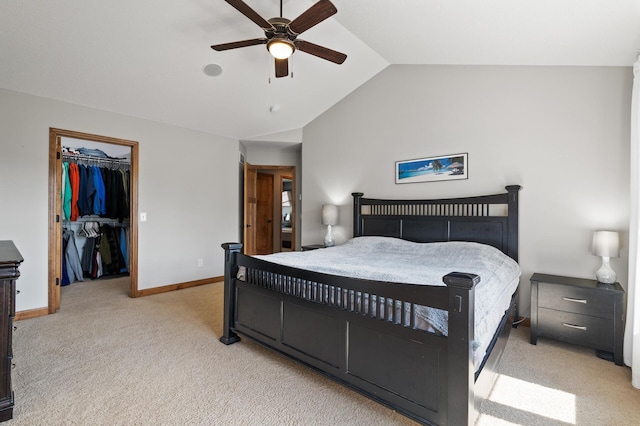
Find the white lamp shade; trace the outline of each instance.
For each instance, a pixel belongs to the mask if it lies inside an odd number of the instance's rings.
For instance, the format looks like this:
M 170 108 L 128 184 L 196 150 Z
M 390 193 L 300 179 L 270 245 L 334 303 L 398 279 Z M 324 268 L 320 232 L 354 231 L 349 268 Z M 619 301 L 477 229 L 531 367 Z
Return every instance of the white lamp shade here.
M 326 204 L 322 206 L 322 221 L 323 225 L 330 225 L 332 226 L 337 224 L 338 220 L 338 209 L 336 205 Z
M 593 237 L 593 245 L 592 249 L 594 255 L 604 257 L 619 257 L 619 236 L 618 232 L 612 231 L 595 231 Z

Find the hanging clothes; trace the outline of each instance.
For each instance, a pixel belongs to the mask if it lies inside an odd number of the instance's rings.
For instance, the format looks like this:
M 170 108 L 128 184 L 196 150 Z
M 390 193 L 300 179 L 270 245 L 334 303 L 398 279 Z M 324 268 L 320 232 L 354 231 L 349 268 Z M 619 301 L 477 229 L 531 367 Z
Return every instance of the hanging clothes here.
M 84 277 L 91 277 L 91 273 L 93 270 L 93 264 L 95 260 L 94 252 L 96 248 L 96 238 L 95 237 L 91 238 L 87 238 L 84 246 L 81 258 L 81 265 Z
M 92 272 L 92 278 L 100 278 L 103 274 L 102 261 L 101 256 L 99 250 L 95 250 L 94 253 L 95 256 L 94 269 Z
M 91 179 L 88 166 L 82 164 L 78 165 L 79 170 L 80 180 L 78 199 L 79 216 L 84 216 L 92 214 L 92 201 L 95 190 L 92 177 Z
M 122 226 L 120 229 L 120 250 L 123 257 L 125 263 L 124 268 L 122 268 L 120 272 L 127 272 L 129 268 L 129 261 L 127 251 L 128 253 L 128 238 L 124 228 Z
M 66 265 L 66 271 L 70 283 L 77 281 L 84 281 L 81 263 L 75 240 L 75 236 L 74 231 L 68 229 L 63 231 L 63 240 L 66 240 L 66 247 L 64 254 Z
M 109 267 L 112 262 L 111 254 L 111 250 L 109 246 L 109 241 L 103 233 L 99 240 L 98 253 L 99 251 L 103 273 L 109 273 Z
M 128 260 L 128 226 L 124 221 L 129 218 L 129 191 L 130 171 L 126 169 L 129 165 L 121 160 L 110 158 L 99 150 L 83 149 L 75 152 L 63 147 L 62 177 L 63 187 L 61 192 L 63 221 L 73 223 L 81 220 L 82 226 L 77 232 L 77 236 L 83 240 L 76 247 L 73 231 L 65 230 L 63 241 L 63 283 L 67 284 L 76 281 L 82 281 L 84 277 L 97 278 L 108 275 L 127 273 L 129 269 Z M 91 159 L 83 154 L 94 155 Z M 95 221 L 86 219 L 96 217 Z M 78 247 L 83 252 L 78 254 Z
M 69 221 L 71 218 L 71 205 L 72 193 L 71 184 L 69 180 L 69 165 L 68 161 L 63 163 L 62 184 L 62 192 L 61 196 L 62 202 L 62 211 L 63 221 Z
M 103 272 L 106 274 L 119 274 L 126 266 L 124 258 L 121 251 L 118 233 L 116 232 L 115 228 L 107 224 L 103 224 L 100 228 L 102 234 L 99 249 L 102 260 Z
M 125 200 L 125 204 L 126 216 L 124 217 L 128 217 L 129 213 L 129 199 L 130 171 L 121 169 L 118 171 L 121 173 L 122 177 L 123 186 L 124 194 L 123 199 Z
M 81 217 L 92 215 L 114 219 L 122 222 L 129 217 L 129 189 L 130 171 L 92 165 L 79 164 L 65 160 L 62 164 L 63 184 L 63 220 L 76 221 Z
M 91 173 L 95 189 L 95 193 L 93 197 L 92 210 L 94 215 L 103 215 L 106 213 L 105 196 L 105 188 L 102 176 L 100 169 L 96 166 L 91 166 Z
M 70 220 L 75 221 L 79 216 L 78 202 L 78 198 L 80 190 L 80 176 L 79 172 L 78 165 L 74 163 L 69 163 L 69 177 L 71 188 L 71 211 Z
M 65 286 L 69 284 L 70 284 L 69 278 L 67 273 L 66 256 L 66 252 L 67 242 L 63 237 L 62 242 L 62 265 L 61 272 L 62 270 L 61 277 L 61 286 Z
M 121 222 L 125 219 L 129 217 L 129 206 L 127 193 L 124 188 L 123 177 L 119 170 L 102 168 L 101 170 L 105 186 L 106 210 L 105 216 L 111 218 L 116 219 Z

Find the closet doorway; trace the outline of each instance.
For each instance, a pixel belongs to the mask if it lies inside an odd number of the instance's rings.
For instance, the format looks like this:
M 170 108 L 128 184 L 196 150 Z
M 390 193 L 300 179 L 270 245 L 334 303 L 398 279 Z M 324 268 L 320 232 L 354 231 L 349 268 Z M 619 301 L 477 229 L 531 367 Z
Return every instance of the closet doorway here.
M 63 163 L 73 158 L 97 168 L 124 169 L 119 163 L 126 164 L 127 173 L 120 172 L 128 181 L 128 185 L 124 185 L 128 207 L 118 207 L 120 212 L 108 221 L 96 214 L 81 218 L 75 225 L 82 227 L 83 231 L 92 229 L 86 223 L 112 230 L 115 237 L 109 241 L 118 240 L 117 244 L 111 244 L 112 247 L 121 247 L 126 268 L 118 271 L 128 271 L 130 282 L 129 296 L 134 297 L 139 296 L 137 280 L 138 276 L 138 142 L 98 135 L 54 128 L 50 128 L 49 147 L 49 233 L 48 259 L 48 314 L 56 313 L 60 306 L 60 287 L 65 277 L 63 269 L 63 221 L 67 228 L 72 222 L 65 222 L 68 218 L 68 211 L 63 211 L 65 201 L 61 196 L 63 192 Z M 88 147 L 86 152 L 63 152 L 63 143 L 72 140 L 81 145 L 84 141 Z M 105 150 L 96 150 L 97 145 L 118 152 L 126 152 L 125 160 L 117 160 L 108 155 L 101 158 L 91 157 L 91 154 L 103 155 Z M 128 216 L 126 222 L 123 216 Z M 127 234 L 124 238 L 126 228 Z

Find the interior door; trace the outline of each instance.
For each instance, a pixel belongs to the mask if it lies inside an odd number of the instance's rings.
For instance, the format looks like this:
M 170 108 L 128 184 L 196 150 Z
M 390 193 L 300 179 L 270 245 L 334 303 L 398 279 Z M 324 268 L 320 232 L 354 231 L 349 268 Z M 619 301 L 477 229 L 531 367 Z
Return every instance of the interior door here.
M 244 233 L 243 237 L 244 245 L 244 254 L 251 255 L 257 254 L 256 249 L 257 227 L 256 223 L 257 205 L 257 168 L 249 163 L 245 163 L 244 170 Z
M 273 253 L 273 246 L 274 226 L 273 222 L 274 212 L 274 178 L 273 174 L 257 172 L 256 209 L 256 254 L 269 254 Z

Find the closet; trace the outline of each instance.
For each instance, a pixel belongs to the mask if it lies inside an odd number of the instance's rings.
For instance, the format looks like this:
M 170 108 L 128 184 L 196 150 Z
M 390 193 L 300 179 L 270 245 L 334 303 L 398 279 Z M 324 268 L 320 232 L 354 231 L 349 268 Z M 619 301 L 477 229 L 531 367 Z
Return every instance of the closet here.
M 67 285 L 80 285 L 88 280 L 102 280 L 115 277 L 129 276 L 131 298 L 140 296 L 137 285 L 138 220 L 138 179 L 137 175 L 138 153 L 138 142 L 67 130 L 51 128 L 49 134 L 49 292 L 47 314 L 55 313 L 60 307 L 60 287 Z M 23 318 L 38 316 L 45 312 L 27 312 Z
M 61 197 L 62 207 L 62 232 L 63 252 L 61 269 L 62 273 L 60 285 L 64 286 L 81 280 L 128 275 L 129 234 L 130 152 L 129 148 L 67 138 L 63 138 L 61 171 L 62 175 Z

